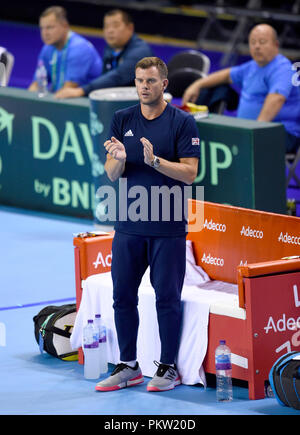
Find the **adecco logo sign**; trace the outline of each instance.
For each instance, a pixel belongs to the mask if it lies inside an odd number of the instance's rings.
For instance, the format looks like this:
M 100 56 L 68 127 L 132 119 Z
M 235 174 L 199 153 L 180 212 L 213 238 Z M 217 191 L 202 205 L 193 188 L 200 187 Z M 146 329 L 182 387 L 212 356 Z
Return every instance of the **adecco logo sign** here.
M 226 224 L 216 223 L 212 221 L 214 220 L 210 219 L 209 223 L 207 219 L 205 219 L 204 225 L 204 229 L 205 228 L 209 230 L 224 232 L 226 231 Z
M 262 230 L 252 229 L 251 229 L 249 225 L 246 229 L 245 226 L 243 226 L 241 231 L 240 232 L 241 236 L 250 237 L 254 238 L 261 239 L 263 238 L 264 234 Z
M 201 260 L 203 262 L 201 263 L 211 264 L 216 266 L 220 266 L 223 267 L 224 265 L 224 260 L 223 258 L 213 257 L 210 253 L 207 255 L 204 253 Z
M 107 255 L 104 257 L 102 253 L 103 252 L 98 252 L 98 254 L 95 262 L 92 262 L 96 270 L 98 266 L 107 267 L 111 267 L 112 254 L 111 253 Z
M 278 238 L 278 241 L 283 243 L 292 244 L 300 245 L 300 236 L 290 235 L 286 232 L 284 236 L 282 232 L 281 232 Z

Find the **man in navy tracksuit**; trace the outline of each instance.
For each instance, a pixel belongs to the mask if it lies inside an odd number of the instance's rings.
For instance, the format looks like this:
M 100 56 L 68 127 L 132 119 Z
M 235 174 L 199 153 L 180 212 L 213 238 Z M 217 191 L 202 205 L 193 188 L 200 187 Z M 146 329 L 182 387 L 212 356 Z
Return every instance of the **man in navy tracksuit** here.
M 168 82 L 166 65 L 161 59 L 154 57 L 146 57 L 137 63 L 135 72 L 136 76 L 135 81 L 140 104 L 116 112 L 113 118 L 109 138 L 104 145 L 107 151 L 105 169 L 110 180 L 114 181 L 120 179 L 125 186 L 127 195 L 122 196 L 124 203 L 120 205 L 118 219 L 112 249 L 112 274 L 115 321 L 120 351 L 120 362 L 110 376 L 97 384 L 96 391 L 109 391 L 135 385 L 143 382 L 143 376 L 136 360 L 136 346 L 139 320 L 137 307 L 139 286 L 146 269 L 150 265 L 150 279 L 156 295 L 156 306 L 161 344 L 161 354 L 156 373 L 147 386 L 147 391 L 163 391 L 171 389 L 180 384 L 180 380 L 175 361 L 178 349 L 181 320 L 181 292 L 185 274 L 186 230 L 184 186 L 193 182 L 197 174 L 200 149 L 197 126 L 193 117 L 164 101 L 163 94 Z M 162 196 L 156 195 L 158 190 L 171 193 L 162 200 Z

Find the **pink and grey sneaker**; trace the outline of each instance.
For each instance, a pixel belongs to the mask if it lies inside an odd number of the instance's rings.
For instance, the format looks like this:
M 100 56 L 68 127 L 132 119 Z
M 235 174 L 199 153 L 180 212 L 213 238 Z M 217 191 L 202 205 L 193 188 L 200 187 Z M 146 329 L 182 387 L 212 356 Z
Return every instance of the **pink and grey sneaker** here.
M 141 370 L 137 362 L 134 368 L 131 367 L 123 363 L 117 364 L 115 368 L 109 377 L 98 383 L 95 388 L 96 391 L 112 391 L 120 389 L 137 385 L 143 382 L 144 380 Z
M 177 369 L 176 364 L 174 364 L 174 367 L 169 365 L 160 363 L 160 365 L 157 361 L 153 361 L 158 367 L 157 371 L 151 381 L 148 383 L 147 388 L 148 391 L 158 392 L 170 390 L 181 383 L 181 381 Z

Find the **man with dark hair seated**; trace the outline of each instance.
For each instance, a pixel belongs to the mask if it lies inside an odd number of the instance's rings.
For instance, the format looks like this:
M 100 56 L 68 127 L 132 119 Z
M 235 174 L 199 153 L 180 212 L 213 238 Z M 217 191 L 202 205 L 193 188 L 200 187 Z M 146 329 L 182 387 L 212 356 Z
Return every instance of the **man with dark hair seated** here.
M 135 65 L 142 57 L 152 56 L 152 52 L 150 46 L 144 41 L 137 36 L 134 32 L 134 24 L 130 15 L 123 11 L 118 9 L 114 9 L 106 13 L 104 17 L 103 30 L 105 40 L 107 43 L 103 56 L 103 70 L 101 76 L 94 80 L 89 84 L 76 89 L 66 89 L 61 91 L 56 94 L 57 98 L 65 98 L 86 96 L 93 90 L 104 88 L 124 86 L 133 86 L 135 75 Z

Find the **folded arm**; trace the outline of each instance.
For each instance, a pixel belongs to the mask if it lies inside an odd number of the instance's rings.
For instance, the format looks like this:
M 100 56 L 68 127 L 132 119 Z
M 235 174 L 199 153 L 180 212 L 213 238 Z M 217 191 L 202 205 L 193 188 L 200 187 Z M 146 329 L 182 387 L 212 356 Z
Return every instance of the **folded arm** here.
M 205 77 L 198 79 L 189 86 L 185 91 L 182 98 L 182 103 L 183 105 L 189 102 L 195 103 L 199 96 L 201 89 L 208 88 L 216 86 L 223 84 L 228 84 L 232 83 L 230 76 L 230 68 L 227 68 L 210 74 Z

